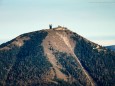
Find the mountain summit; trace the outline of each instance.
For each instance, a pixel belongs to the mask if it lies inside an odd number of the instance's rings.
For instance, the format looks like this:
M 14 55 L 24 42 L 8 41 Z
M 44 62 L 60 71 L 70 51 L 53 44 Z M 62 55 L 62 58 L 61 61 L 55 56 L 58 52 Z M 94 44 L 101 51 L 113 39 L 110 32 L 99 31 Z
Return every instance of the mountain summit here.
M 114 86 L 115 84 L 115 52 L 105 48 L 88 40 L 77 34 L 64 27 L 59 26 L 59 27 L 54 28 L 50 29 L 46 29 L 29 33 L 23 34 L 8 42 L 1 45 L 0 46 L 0 86 Z

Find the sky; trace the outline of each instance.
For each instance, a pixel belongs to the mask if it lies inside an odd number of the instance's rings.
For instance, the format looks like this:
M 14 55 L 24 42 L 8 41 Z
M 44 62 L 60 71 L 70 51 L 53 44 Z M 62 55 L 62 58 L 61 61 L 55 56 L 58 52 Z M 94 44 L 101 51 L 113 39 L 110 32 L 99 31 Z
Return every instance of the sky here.
M 49 28 L 49 24 L 52 24 L 54 28 L 55 27 L 59 25 L 64 26 L 90 40 L 94 42 L 104 46 L 111 45 L 115 45 L 115 0 L 0 0 L 0 44 L 12 39 L 16 37 L 21 34 L 30 32 L 38 30 L 45 29 Z

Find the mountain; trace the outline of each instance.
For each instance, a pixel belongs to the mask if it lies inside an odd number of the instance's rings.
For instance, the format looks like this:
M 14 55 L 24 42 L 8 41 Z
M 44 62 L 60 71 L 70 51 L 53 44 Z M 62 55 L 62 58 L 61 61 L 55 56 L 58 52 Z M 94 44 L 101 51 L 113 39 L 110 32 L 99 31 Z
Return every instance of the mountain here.
M 107 48 L 115 51 L 115 45 L 111 45 L 113 46 L 106 46 Z
M 92 42 L 81 36 L 76 33 L 73 32 L 64 27 L 55 27 L 57 28 L 50 29 L 46 29 L 38 31 L 23 34 L 4 44 L 0 45 L 0 86 L 115 86 L 115 52 L 108 49 Z

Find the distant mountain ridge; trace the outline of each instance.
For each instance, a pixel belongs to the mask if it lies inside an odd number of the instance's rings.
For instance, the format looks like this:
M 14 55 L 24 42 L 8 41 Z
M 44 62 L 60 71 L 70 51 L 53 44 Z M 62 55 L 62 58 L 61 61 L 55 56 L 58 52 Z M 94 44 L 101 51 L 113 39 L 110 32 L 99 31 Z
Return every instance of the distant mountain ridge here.
M 106 46 L 107 48 L 115 51 L 115 45 L 110 45 L 112 46 Z
M 105 48 L 88 40 L 81 36 L 76 33 L 75 33 L 64 27 L 57 27 L 55 28 L 42 30 L 23 34 L 8 42 L 1 45 L 0 46 L 0 85 L 3 86 L 114 86 L 115 84 L 115 52 Z

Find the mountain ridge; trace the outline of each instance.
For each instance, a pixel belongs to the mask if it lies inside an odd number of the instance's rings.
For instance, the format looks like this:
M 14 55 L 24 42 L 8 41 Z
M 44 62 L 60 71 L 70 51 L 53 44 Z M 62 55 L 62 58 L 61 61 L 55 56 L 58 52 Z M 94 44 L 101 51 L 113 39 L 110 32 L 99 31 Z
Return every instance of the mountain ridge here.
M 115 76 L 114 78 L 115 72 L 115 52 L 111 51 L 106 48 L 94 43 L 75 33 L 64 27 L 55 27 L 57 28 L 50 29 L 46 29 L 29 33 L 23 34 L 8 42 L 1 45 L 0 46 L 0 77 L 0 85 L 7 86 L 7 85 L 12 86 L 20 86 L 24 85 L 29 86 L 27 85 L 33 86 L 37 86 L 35 85 L 42 86 L 77 86 L 106 86 L 110 86 L 115 85 L 114 80 L 115 82 Z
M 115 45 L 110 45 L 112 46 L 106 46 L 106 48 L 110 49 L 115 51 Z

